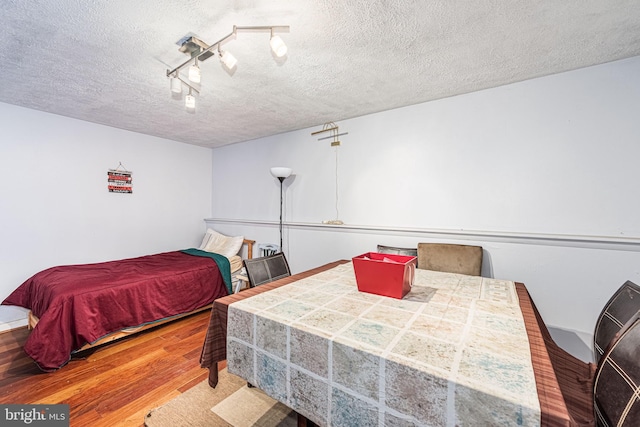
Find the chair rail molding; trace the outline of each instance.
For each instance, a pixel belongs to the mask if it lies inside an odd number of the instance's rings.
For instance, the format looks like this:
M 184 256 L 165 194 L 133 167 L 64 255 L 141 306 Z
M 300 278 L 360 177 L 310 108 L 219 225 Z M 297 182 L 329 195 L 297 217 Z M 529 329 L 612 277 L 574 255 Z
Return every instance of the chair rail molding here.
M 489 230 L 446 229 L 373 225 L 335 224 L 298 222 L 283 222 L 283 226 L 292 229 L 301 229 L 331 232 L 335 231 L 357 233 L 445 238 L 460 240 L 493 241 L 510 243 L 597 249 L 616 250 L 640 252 L 640 237 L 632 237 L 597 235 L 583 235 L 519 232 L 512 232 Z M 205 218 L 205 223 L 209 226 L 216 224 L 227 224 L 253 226 L 279 227 L 279 221 L 218 218 Z

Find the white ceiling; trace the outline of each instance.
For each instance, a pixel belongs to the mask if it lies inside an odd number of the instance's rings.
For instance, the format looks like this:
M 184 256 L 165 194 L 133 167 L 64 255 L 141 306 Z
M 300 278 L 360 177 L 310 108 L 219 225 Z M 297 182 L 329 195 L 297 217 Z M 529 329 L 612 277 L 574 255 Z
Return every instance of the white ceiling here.
M 0 101 L 191 144 L 214 147 L 336 121 L 620 59 L 640 55 L 640 0 L 483 0 L 477 1 L 427 0 L 315 0 L 240 0 L 236 1 L 174 0 L 1 0 L 0 5 Z M 234 25 L 289 25 L 290 31 L 281 35 L 289 50 L 285 61 L 276 62 L 269 48 L 269 33 L 243 32 L 224 46 L 239 60 L 234 74 L 227 73 L 215 57 L 201 63 L 203 77 L 195 115 L 185 111 L 183 101 L 172 99 L 166 72 L 189 58 L 179 51 L 176 42 L 191 32 L 210 45 L 230 33 Z

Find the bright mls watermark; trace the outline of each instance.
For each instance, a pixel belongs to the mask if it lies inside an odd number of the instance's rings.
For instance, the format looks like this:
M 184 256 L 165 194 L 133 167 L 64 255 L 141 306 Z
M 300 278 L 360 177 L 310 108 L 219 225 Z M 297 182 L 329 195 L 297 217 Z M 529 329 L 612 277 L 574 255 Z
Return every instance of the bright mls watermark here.
M 65 404 L 55 404 L 51 405 L 41 404 L 0 404 L 0 426 L 19 426 L 54 427 L 69 427 L 69 405 Z

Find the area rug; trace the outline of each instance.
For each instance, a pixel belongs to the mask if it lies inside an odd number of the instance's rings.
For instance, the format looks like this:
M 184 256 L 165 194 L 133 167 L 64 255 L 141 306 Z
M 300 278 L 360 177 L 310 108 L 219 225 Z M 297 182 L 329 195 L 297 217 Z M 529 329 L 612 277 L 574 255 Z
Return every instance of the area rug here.
M 247 427 L 251 426 L 266 427 L 297 427 L 297 417 L 296 413 L 284 405 L 276 401 L 257 388 L 249 388 L 245 380 L 229 373 L 225 369 L 219 372 L 219 382 L 215 389 L 210 387 L 207 380 L 203 381 L 167 403 L 150 411 L 146 416 L 144 422 L 146 427 L 193 427 L 218 426 Z

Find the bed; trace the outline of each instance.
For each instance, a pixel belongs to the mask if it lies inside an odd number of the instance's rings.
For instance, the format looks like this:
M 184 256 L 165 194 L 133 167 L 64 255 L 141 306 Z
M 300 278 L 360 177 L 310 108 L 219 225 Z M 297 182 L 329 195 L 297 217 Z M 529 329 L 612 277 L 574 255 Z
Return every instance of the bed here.
M 238 254 L 243 245 L 247 245 L 247 257 L 251 259 L 253 242 L 240 236 L 229 237 L 208 229 L 200 247 L 100 263 L 58 266 L 41 271 L 29 278 L 3 301 L 2 305 L 15 305 L 29 309 L 28 321 L 31 332 L 24 345 L 24 350 L 44 372 L 51 372 L 67 364 L 74 354 L 209 308 L 214 300 L 233 292 L 234 273 L 242 268 L 242 259 Z

